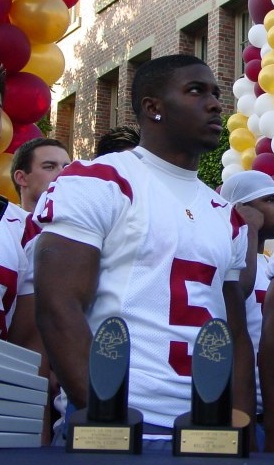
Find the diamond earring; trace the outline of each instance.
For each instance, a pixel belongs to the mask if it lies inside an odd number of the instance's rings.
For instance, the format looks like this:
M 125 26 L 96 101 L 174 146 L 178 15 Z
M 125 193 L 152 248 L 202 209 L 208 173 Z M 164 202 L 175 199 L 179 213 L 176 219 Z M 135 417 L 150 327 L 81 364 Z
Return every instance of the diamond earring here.
M 161 115 L 160 114 L 156 114 L 155 117 L 155 121 L 159 122 L 161 119 Z

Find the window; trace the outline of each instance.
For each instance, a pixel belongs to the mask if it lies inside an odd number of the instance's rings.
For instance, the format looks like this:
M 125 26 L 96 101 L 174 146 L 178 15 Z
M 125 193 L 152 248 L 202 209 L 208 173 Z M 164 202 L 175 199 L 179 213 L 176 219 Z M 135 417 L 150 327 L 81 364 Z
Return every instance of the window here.
M 242 57 L 242 53 L 244 49 L 248 44 L 248 32 L 252 25 L 252 21 L 247 9 L 245 9 L 235 14 L 235 74 L 235 78 L 238 79 L 244 72 L 244 63 Z
M 207 62 L 208 39 L 208 32 L 207 27 L 198 31 L 195 35 L 195 55 L 204 61 Z

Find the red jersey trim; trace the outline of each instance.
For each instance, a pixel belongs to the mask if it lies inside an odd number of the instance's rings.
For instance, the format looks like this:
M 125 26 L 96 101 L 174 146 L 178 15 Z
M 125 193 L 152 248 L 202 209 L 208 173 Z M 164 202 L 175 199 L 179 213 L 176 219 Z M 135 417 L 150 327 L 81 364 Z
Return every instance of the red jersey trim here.
M 88 165 L 90 166 L 82 165 L 79 161 L 75 161 L 66 167 L 59 176 L 59 178 L 66 176 L 74 176 L 93 177 L 107 181 L 111 181 L 117 184 L 120 188 L 121 192 L 129 198 L 131 203 L 133 199 L 133 193 L 130 185 L 126 179 L 119 175 L 119 174 L 115 168 L 109 165 L 98 164 Z

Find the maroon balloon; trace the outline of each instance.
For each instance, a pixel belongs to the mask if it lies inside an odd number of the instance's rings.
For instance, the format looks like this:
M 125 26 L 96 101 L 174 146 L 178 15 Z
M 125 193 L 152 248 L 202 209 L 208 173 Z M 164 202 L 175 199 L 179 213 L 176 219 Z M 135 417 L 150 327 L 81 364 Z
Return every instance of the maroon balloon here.
M 261 60 L 261 56 L 260 53 L 261 49 L 254 46 L 250 44 L 243 50 L 242 57 L 244 62 L 247 63 L 252 60 L 256 59 Z
M 40 120 L 49 110 L 51 101 L 51 96 L 49 87 L 43 80 L 34 74 L 23 72 L 18 72 L 7 77 L 6 84 L 6 90 L 4 102 L 4 110 L 9 116 L 13 123 L 24 124 L 34 123 Z
M 256 82 L 254 86 L 254 93 L 256 97 L 258 97 L 264 93 L 266 92 L 260 87 L 260 86 L 258 82 Z
M 256 155 L 258 155 L 262 153 L 270 153 L 272 152 L 271 145 L 271 139 L 267 138 L 268 137 L 263 137 L 257 141 L 255 148 Z
M 77 2 L 78 4 L 78 0 L 63 0 L 67 7 L 70 8 L 76 5 Z
M 264 18 L 267 13 L 273 9 L 273 4 L 271 0 L 248 0 L 248 7 L 249 13 L 252 19 L 255 24 L 263 24 Z
M 39 137 L 43 137 L 43 135 L 41 131 L 37 125 L 33 124 L 22 125 L 14 123 L 13 126 L 13 137 L 11 142 L 9 146 L 4 152 L 13 154 L 17 148 L 23 144 L 24 143 L 32 139 Z
M 261 60 L 257 59 L 254 59 L 250 61 L 245 65 L 245 73 L 249 80 L 250 80 L 253 82 L 257 82 L 259 73 L 261 70 Z
M 262 153 L 255 157 L 255 158 L 252 164 L 252 169 L 255 170 L 263 172 L 270 175 L 270 176 L 274 176 L 274 154 L 272 153 Z
M 6 22 L 8 14 L 11 8 L 12 2 L 12 0 L 1 0 L 0 3 L 0 23 L 5 22 Z
M 19 71 L 26 65 L 29 60 L 31 52 L 31 47 L 30 42 L 26 34 L 20 29 L 16 26 L 11 24 L 0 24 L 0 61 L 4 66 L 8 72 L 15 72 Z

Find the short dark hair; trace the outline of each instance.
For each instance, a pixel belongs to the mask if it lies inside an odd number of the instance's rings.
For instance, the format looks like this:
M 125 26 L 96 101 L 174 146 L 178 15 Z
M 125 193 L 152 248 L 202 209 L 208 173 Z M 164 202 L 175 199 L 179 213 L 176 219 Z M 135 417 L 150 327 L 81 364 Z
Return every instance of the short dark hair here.
M 63 149 L 67 151 L 66 146 L 58 140 L 49 138 L 39 137 L 26 142 L 16 149 L 12 158 L 12 162 L 10 172 L 11 178 L 18 194 L 20 195 L 20 186 L 16 182 L 14 178 L 15 171 L 22 170 L 28 174 L 32 169 L 32 163 L 35 149 L 45 146 L 55 146 Z
M 132 89 L 132 107 L 138 119 L 141 113 L 141 104 L 142 100 L 145 96 L 156 97 L 161 97 L 165 90 L 176 69 L 187 66 L 197 64 L 201 64 L 207 66 L 205 62 L 197 57 L 192 55 L 177 54 L 173 55 L 163 56 L 143 63 L 138 69 L 133 80 Z
M 0 66 L 0 95 L 3 101 L 5 90 L 6 72 L 6 71 L 3 65 L 1 63 Z
M 114 152 L 120 152 L 127 149 L 136 147 L 139 143 L 140 137 L 140 129 L 138 125 L 123 125 L 112 128 L 105 134 L 99 139 L 96 153 L 96 157 L 109 153 Z

